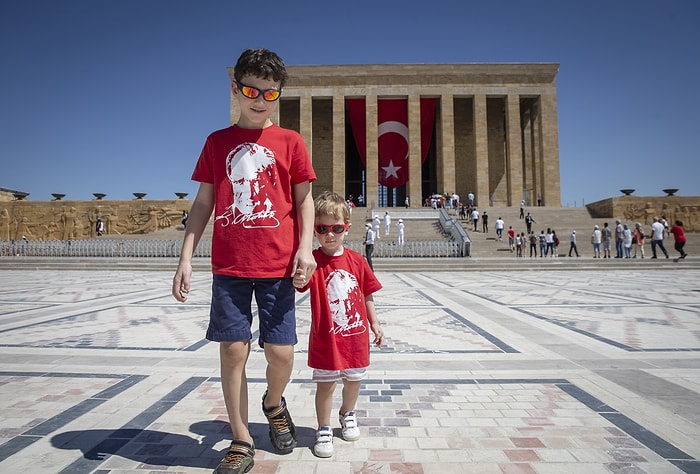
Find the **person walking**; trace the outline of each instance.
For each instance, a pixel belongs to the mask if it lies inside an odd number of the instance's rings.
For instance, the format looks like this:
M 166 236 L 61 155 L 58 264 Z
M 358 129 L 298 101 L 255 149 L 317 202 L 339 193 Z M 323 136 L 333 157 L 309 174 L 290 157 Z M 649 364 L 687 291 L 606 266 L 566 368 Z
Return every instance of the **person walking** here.
M 645 234 L 642 226 L 639 222 L 635 224 L 635 229 L 633 232 L 633 241 L 635 244 L 634 249 L 634 253 L 633 258 L 637 258 L 637 252 L 639 249 L 640 255 L 641 253 L 641 258 L 645 258 L 644 246 L 645 242 Z
M 532 232 L 532 224 L 536 222 L 529 212 L 528 212 L 524 219 L 525 221 L 526 226 L 528 234 Z
M 607 222 L 604 222 L 603 228 L 601 232 L 602 236 L 603 258 L 611 258 L 611 252 L 612 232 L 609 227 Z
M 546 256 L 547 248 L 547 237 L 543 229 L 541 232 L 538 238 L 539 244 L 540 256 L 541 258 Z
M 372 224 L 368 222 L 366 225 L 365 236 L 363 243 L 365 247 L 365 257 L 370 267 L 373 271 L 372 256 L 374 248 L 375 238 L 375 234 L 372 228 Z
M 601 253 L 602 233 L 598 225 L 594 225 L 594 229 L 591 235 L 591 242 L 593 249 L 594 254 L 593 258 L 601 258 Z
M 471 213 L 471 217 L 473 222 L 473 230 L 474 232 L 478 232 L 478 227 L 479 213 L 477 209 L 475 208 L 474 207 Z
M 624 238 L 623 234 L 624 232 L 624 227 L 620 220 L 616 220 L 615 236 L 616 254 L 616 258 L 623 258 Z
M 318 267 L 308 280 L 302 270 L 294 274 L 293 285 L 299 292 L 310 291 L 311 322 L 309 334 L 308 365 L 313 369 L 312 378 L 316 385 L 315 404 L 318 427 L 312 451 L 317 457 L 326 458 L 334 456 L 333 431 L 330 420 L 334 402 L 334 394 L 338 381 L 343 382 L 342 399 L 338 413 L 341 435 L 345 441 L 357 441 L 360 435 L 355 409 L 360 393 L 362 381 L 366 378 L 370 361 L 370 331 L 373 335 L 373 345 L 380 349 L 383 343 L 384 335 L 377 315 L 373 295 L 383 287 L 371 269 L 358 253 L 346 248 L 343 244 L 351 225 L 349 212 L 340 195 L 327 191 L 315 199 L 315 233 L 321 247 L 312 252 Z
M 668 253 L 664 246 L 663 242 L 665 231 L 664 225 L 659 219 L 658 217 L 654 217 L 652 227 L 651 225 L 652 239 L 651 245 L 652 249 L 652 259 L 657 259 L 657 253 L 656 248 L 659 247 L 667 259 L 669 257 Z
M 686 237 L 685 235 L 682 221 L 676 219 L 675 224 L 669 231 L 674 237 L 674 249 L 680 253 L 679 259 L 683 259 L 686 258 L 687 254 L 684 250 L 684 247 L 686 243 Z
M 627 224 L 623 224 L 622 240 L 625 256 L 625 258 L 631 258 L 631 248 L 633 239 L 632 232 L 629 228 Z
M 532 258 L 534 253 L 534 257 L 537 257 L 537 244 L 538 240 L 537 235 L 533 232 L 531 231 L 528 236 L 529 240 L 529 248 L 530 258 L 531 256 Z
M 261 407 L 268 424 L 269 437 L 274 449 L 283 454 L 291 453 L 297 445 L 296 429 L 283 394 L 292 376 L 295 345 L 297 341 L 293 277 L 298 274 L 310 279 L 316 267 L 313 250 L 314 204 L 310 185 L 316 178 L 303 137 L 295 131 L 282 128 L 271 121 L 288 76 L 284 63 L 277 54 L 266 49 L 248 49 L 241 54 L 234 68 L 231 90 L 232 98 L 239 106 L 240 114 L 236 124 L 211 133 L 207 138 L 192 175 L 193 180 L 199 182 L 198 193 L 191 207 L 178 264 L 172 283 L 172 295 L 178 302 L 186 302 L 191 289 L 193 255 L 208 223 L 213 220 L 211 266 L 213 275 L 209 321 L 206 338 L 218 343 L 222 392 L 233 439 L 215 473 L 248 472 L 254 466 L 255 444 L 249 429 L 249 403 L 246 365 L 251 355 L 252 300 L 255 295 L 259 322 L 258 343 L 264 352 L 266 391 L 262 394 Z
M 504 222 L 500 216 L 499 216 L 495 223 L 495 228 L 498 238 L 499 242 L 500 241 L 502 240 L 502 235 L 504 228 Z
M 488 216 L 486 211 L 484 211 L 481 217 L 482 223 L 482 230 L 484 233 L 488 233 L 489 229 L 488 228 Z
M 570 257 L 572 256 L 572 252 L 575 252 L 577 258 L 578 257 L 580 256 L 577 249 L 577 244 L 576 233 L 575 228 L 570 235 L 570 248 L 568 254 L 569 258 Z

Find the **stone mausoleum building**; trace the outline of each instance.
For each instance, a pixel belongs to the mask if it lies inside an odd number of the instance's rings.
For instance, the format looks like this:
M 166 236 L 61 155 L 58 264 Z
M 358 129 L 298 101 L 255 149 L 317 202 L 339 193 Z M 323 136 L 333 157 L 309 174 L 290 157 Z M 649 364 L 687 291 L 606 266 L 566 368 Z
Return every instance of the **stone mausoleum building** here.
M 306 141 L 318 179 L 314 186 L 314 195 L 329 189 L 345 196 L 363 197 L 367 207 L 403 206 L 408 196 L 411 207 L 421 206 L 427 196 L 436 193 L 457 193 L 464 202 L 469 191 L 475 195 L 477 206 L 499 205 L 516 206 L 524 199 L 528 205 L 536 205 L 539 195 L 542 205 L 560 206 L 560 180 L 556 80 L 559 64 L 451 64 L 288 66 L 290 78 L 284 89 L 274 120 L 284 127 L 299 131 Z M 231 123 L 235 122 L 239 114 L 236 101 L 231 100 Z M 233 81 L 233 68 L 229 68 L 229 74 Z

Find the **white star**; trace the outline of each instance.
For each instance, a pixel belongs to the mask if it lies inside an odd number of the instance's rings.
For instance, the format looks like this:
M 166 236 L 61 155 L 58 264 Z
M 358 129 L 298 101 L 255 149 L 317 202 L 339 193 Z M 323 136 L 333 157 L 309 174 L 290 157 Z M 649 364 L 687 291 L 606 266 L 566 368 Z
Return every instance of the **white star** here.
M 384 167 L 381 168 L 386 172 L 386 175 L 387 179 L 391 177 L 392 176 L 398 180 L 398 176 L 397 172 L 403 167 L 398 166 L 398 167 L 393 164 L 393 160 L 390 160 L 389 165 L 390 166 Z

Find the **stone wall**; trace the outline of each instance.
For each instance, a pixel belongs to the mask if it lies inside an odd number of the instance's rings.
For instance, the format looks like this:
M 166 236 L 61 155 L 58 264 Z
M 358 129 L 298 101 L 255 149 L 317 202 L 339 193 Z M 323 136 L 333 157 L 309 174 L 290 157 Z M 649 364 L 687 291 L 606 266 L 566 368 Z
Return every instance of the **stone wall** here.
M 618 218 L 626 222 L 638 222 L 644 225 L 651 225 L 655 216 L 665 216 L 670 226 L 677 220 L 682 221 L 686 232 L 700 232 L 700 196 L 665 196 L 661 197 L 621 196 L 606 199 L 588 204 L 587 207 L 592 217 L 597 218 Z
M 99 216 L 104 224 L 104 235 L 135 234 L 145 234 L 180 224 L 183 211 L 189 211 L 192 202 L 186 199 L 156 200 L 133 199 L 135 200 L 47 201 L 34 201 L 18 200 L 0 203 L 0 240 L 18 240 L 24 237 L 31 240 L 64 240 L 87 239 L 96 237 L 96 220 Z

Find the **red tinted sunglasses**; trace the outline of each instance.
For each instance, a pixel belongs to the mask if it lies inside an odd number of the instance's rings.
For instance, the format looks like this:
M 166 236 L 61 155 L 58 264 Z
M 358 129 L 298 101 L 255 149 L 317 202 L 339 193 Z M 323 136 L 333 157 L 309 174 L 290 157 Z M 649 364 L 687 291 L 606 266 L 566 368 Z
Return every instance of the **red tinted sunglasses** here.
M 281 95 L 281 90 L 275 89 L 268 89 L 264 90 L 251 86 L 244 85 L 240 82 L 236 81 L 237 88 L 244 96 L 250 99 L 256 99 L 262 94 L 263 99 L 268 102 L 273 102 L 279 99 Z
M 335 234 L 341 234 L 349 229 L 349 224 L 335 224 L 330 226 L 321 224 L 315 226 L 315 232 L 321 235 L 324 235 L 332 231 Z

